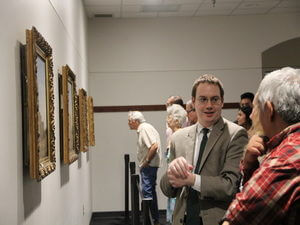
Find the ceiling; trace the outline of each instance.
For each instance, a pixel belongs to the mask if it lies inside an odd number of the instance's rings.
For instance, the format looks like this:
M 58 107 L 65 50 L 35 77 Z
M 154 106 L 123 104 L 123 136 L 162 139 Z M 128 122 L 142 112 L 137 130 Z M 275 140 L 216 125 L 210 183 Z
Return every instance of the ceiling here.
M 89 18 L 102 17 L 125 18 L 146 18 L 169 17 L 179 17 L 183 16 L 188 17 L 192 17 L 212 15 L 234 16 L 235 15 L 257 15 L 283 13 L 300 13 L 300 0 L 83 0 L 87 14 Z

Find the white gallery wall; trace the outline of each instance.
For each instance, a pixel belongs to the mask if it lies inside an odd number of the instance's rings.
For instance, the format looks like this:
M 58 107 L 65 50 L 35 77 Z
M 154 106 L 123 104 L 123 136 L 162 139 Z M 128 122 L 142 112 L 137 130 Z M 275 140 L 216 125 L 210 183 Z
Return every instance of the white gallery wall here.
M 88 24 L 88 31 L 89 87 L 96 106 L 142 105 L 157 104 L 164 104 L 169 95 L 181 95 L 185 102 L 189 99 L 193 81 L 200 75 L 204 73 L 213 73 L 223 81 L 225 92 L 225 102 L 238 102 L 240 94 L 246 91 L 255 92 L 261 79 L 261 53 L 267 49 L 281 42 L 300 36 L 300 14 L 277 14 L 279 15 L 256 16 L 215 16 L 188 18 L 132 19 L 89 19 Z M 95 113 L 95 122 L 96 146 L 91 152 L 93 212 L 104 211 L 124 211 L 124 154 L 129 153 L 131 161 L 136 161 L 136 132 L 128 129 L 126 112 L 116 113 Z M 161 135 L 163 149 L 165 151 L 165 125 L 166 111 L 144 112 L 147 121 L 155 126 Z M 166 209 L 166 199 L 158 188 L 159 194 L 159 209 Z M 223 114 L 227 119 L 235 120 L 236 110 L 224 110 Z M 165 161 L 159 172 L 158 182 L 166 167 Z
M 0 26 L 1 30 L 0 41 L 0 74 L 1 78 L 0 87 L 0 99 L 1 104 L 0 119 L 1 126 L 0 131 L 1 148 L 0 169 L 1 184 L 0 189 L 0 225 L 88 225 L 91 217 L 92 208 L 91 197 L 91 161 L 89 153 L 80 154 L 80 159 L 69 166 L 62 164 L 60 154 L 59 112 L 58 91 L 58 73 L 63 65 L 68 64 L 77 76 L 77 88 L 82 87 L 88 90 L 88 80 L 86 34 L 86 29 L 87 20 L 81 0 L 2 0 L 0 10 Z M 22 129 L 20 67 L 20 44 L 26 44 L 25 30 L 30 29 L 34 25 L 53 49 L 53 59 L 55 106 L 55 136 L 56 170 L 40 182 L 30 179 L 25 175 L 27 168 L 23 168 L 22 149 Z

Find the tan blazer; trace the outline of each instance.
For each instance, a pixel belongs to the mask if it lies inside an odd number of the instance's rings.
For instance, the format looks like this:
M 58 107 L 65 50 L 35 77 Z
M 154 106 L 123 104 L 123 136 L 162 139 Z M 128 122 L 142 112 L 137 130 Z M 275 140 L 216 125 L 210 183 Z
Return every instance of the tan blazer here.
M 243 153 L 244 148 L 248 141 L 247 133 L 245 129 L 221 117 L 220 120 L 214 125 L 205 148 L 200 165 L 201 185 L 201 192 L 199 192 L 200 212 L 204 225 L 217 225 L 221 219 L 238 189 L 240 176 L 239 169 L 239 163 Z M 183 156 L 191 164 L 193 164 L 194 147 L 196 138 L 196 132 L 197 124 L 192 126 L 178 130 L 171 138 L 170 153 L 170 160 Z M 173 225 L 183 225 L 186 206 L 186 202 L 189 188 L 172 188 L 165 173 L 160 182 L 162 192 L 168 197 L 176 197 L 176 202 L 173 217 Z

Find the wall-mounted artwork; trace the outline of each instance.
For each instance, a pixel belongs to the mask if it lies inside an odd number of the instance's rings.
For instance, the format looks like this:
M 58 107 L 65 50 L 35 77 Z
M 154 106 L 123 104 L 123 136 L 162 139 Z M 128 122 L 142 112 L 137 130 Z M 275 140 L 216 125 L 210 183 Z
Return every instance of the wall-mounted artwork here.
M 94 124 L 94 114 L 93 103 L 93 99 L 90 95 L 87 100 L 87 106 L 88 124 L 89 142 L 89 146 L 95 146 L 95 141 Z
M 87 94 L 85 90 L 83 89 L 79 89 L 79 121 L 80 139 L 80 151 L 84 152 L 88 151 L 88 130 L 87 111 Z
M 69 67 L 68 65 L 62 67 L 62 76 L 61 81 L 60 90 L 61 102 L 60 100 L 61 108 L 61 121 L 62 131 L 61 135 L 62 141 L 61 140 L 62 145 L 61 145 L 63 153 L 63 162 L 66 164 L 70 164 L 78 159 L 79 149 L 79 114 L 78 105 L 76 101 L 76 84 L 75 75 Z
M 56 165 L 55 164 L 55 136 L 54 132 L 55 128 L 54 121 L 54 97 L 53 72 L 52 49 L 35 27 L 30 30 L 26 30 L 26 44 L 24 57 L 26 58 L 26 72 L 24 73 L 23 92 L 23 120 L 24 124 L 23 135 L 23 145 L 25 153 L 25 165 L 29 165 L 29 173 L 31 178 L 41 180 L 55 170 Z

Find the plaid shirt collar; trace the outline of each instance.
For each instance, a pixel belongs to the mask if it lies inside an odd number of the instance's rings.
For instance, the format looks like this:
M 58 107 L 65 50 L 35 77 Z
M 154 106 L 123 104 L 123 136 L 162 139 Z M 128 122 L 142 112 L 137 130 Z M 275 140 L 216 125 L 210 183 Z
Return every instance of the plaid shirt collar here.
M 288 136 L 292 133 L 297 132 L 297 131 L 300 132 L 300 122 L 289 126 L 279 133 L 271 138 L 269 142 L 268 141 L 266 145 L 267 147 L 268 151 L 270 151 L 276 147 Z

